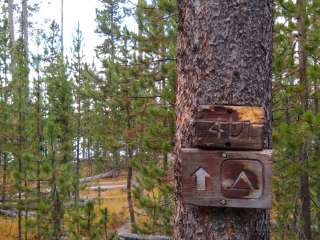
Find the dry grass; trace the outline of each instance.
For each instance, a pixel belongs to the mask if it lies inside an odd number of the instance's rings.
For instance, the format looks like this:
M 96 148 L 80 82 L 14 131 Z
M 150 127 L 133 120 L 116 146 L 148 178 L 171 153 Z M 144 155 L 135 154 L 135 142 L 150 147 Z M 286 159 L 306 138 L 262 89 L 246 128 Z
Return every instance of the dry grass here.
M 109 213 L 110 228 L 113 229 L 119 228 L 122 225 L 127 221 L 128 214 L 127 207 L 126 191 L 123 189 L 117 189 L 119 188 L 105 191 L 101 191 L 101 203 L 100 207 L 97 200 L 96 211 L 98 215 L 101 209 L 107 208 Z M 126 176 L 120 176 L 113 179 L 110 178 L 98 180 L 89 184 L 88 184 L 87 188 L 82 190 L 80 194 L 82 198 L 97 199 L 98 197 L 98 191 L 88 190 L 88 187 L 92 186 L 103 185 L 122 185 L 126 184 Z M 17 239 L 17 219 L 4 217 L 0 216 L 0 240 L 13 240 Z
M 17 231 L 17 219 L 11 218 L 1 217 L 0 220 L 0 240 L 13 240 L 17 239 L 18 236 Z
M 106 208 L 107 208 L 110 214 L 123 214 L 123 212 L 127 212 L 127 208 L 126 193 L 125 189 L 117 188 L 100 192 L 101 204 L 99 207 L 97 203 L 97 205 L 97 207 L 101 209 Z M 112 179 L 109 178 L 105 179 L 101 179 L 91 183 L 87 187 L 86 189 L 82 190 L 80 194 L 82 198 L 96 199 L 98 203 L 99 192 L 97 191 L 90 190 L 87 188 L 91 186 L 116 185 L 122 185 L 126 184 L 126 178 L 123 176 L 122 176 Z
M 126 190 L 121 188 L 116 188 L 118 189 L 113 189 L 105 191 L 100 191 L 100 195 L 101 201 L 99 206 L 99 200 L 96 200 L 97 204 L 96 205 L 96 211 L 99 215 L 99 210 L 102 209 L 107 208 L 109 213 L 109 222 L 110 228 L 114 230 L 118 228 L 125 223 L 128 217 L 128 213 L 127 196 Z M 126 185 L 126 176 L 120 176 L 111 180 L 110 178 L 105 179 L 101 179 L 94 182 L 90 183 L 90 186 L 119 185 Z M 81 193 L 81 197 L 86 197 L 91 198 L 98 199 L 99 195 L 98 191 L 84 190 Z

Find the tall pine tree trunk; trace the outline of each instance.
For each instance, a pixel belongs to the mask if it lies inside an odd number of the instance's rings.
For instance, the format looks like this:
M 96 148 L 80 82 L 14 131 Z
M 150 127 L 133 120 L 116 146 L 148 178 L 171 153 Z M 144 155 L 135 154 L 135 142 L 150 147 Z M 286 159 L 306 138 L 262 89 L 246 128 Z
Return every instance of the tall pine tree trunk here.
M 5 151 L 3 154 L 2 152 L 3 166 L 3 170 L 2 183 L 1 202 L 4 203 L 6 202 L 7 190 L 7 179 L 8 163 L 8 159 L 7 154 Z
M 133 168 L 130 161 L 132 160 L 133 154 L 132 148 L 130 145 L 129 140 L 128 140 L 126 148 L 126 154 L 127 160 L 126 158 L 126 163 L 128 167 L 127 180 L 127 199 L 129 212 L 130 222 L 131 225 L 136 223 L 135 218 L 134 207 L 133 203 L 132 190 L 133 170 Z M 126 96 L 127 101 L 126 102 L 126 112 L 127 124 L 127 128 L 128 130 L 131 129 L 132 125 L 131 127 L 130 107 L 130 103 L 128 97 L 128 93 Z
M 9 30 L 11 43 L 12 45 L 15 41 L 14 26 L 14 9 L 13 0 L 8 0 L 8 18 Z
M 42 116 L 41 101 L 41 95 L 40 90 L 41 92 L 40 79 L 40 57 L 38 56 L 36 64 L 37 79 L 36 96 L 36 106 L 37 118 L 36 122 L 37 134 L 36 138 L 37 144 L 36 152 L 37 160 L 37 165 L 36 172 L 37 184 L 36 182 L 37 188 L 37 202 L 38 206 L 36 220 L 37 218 L 36 225 L 36 240 L 40 240 L 41 238 L 40 228 L 41 222 L 40 208 L 39 208 L 41 200 L 41 181 L 40 176 L 41 172 L 41 168 L 42 146 L 42 127 L 41 120 Z
M 320 113 L 319 96 L 319 79 L 314 79 L 314 108 L 315 114 L 319 114 Z M 320 176 L 317 176 L 317 183 L 318 183 L 316 188 L 317 192 L 317 201 L 320 202 Z M 315 152 L 318 157 L 320 156 L 320 148 L 319 144 L 320 140 L 320 136 L 317 137 L 318 144 L 316 144 L 315 148 Z M 319 228 L 320 224 L 320 210 L 318 207 L 317 209 L 317 225 Z M 314 66 L 316 66 L 318 67 L 316 59 L 314 62 Z
M 181 195 L 181 148 L 191 147 L 192 127 L 192 122 L 197 106 L 204 104 L 213 104 L 261 106 L 265 108 L 266 114 L 265 148 L 271 148 L 271 89 L 272 67 L 272 29 L 273 21 L 272 17 L 273 5 L 273 0 L 256 0 L 252 1 L 246 0 L 236 1 L 214 0 L 178 0 L 179 17 L 177 55 L 177 75 L 176 122 L 176 150 L 177 158 L 175 164 L 176 192 L 176 209 L 174 239 L 220 240 L 224 239 L 233 240 L 269 240 L 269 212 L 261 209 L 245 209 L 202 207 L 184 204 Z
M 15 36 L 14 19 L 14 9 L 13 0 L 8 0 L 8 23 L 10 38 L 10 53 L 11 57 L 10 70 L 11 74 L 13 75 L 15 71 L 15 59 L 14 54 L 15 40 Z
M 29 47 L 28 42 L 29 38 L 28 29 L 28 1 L 26 0 L 22 0 L 22 11 L 21 22 L 21 26 L 23 41 L 24 49 L 27 57 L 28 57 L 29 51 Z
M 61 19 L 61 34 L 60 38 L 61 44 L 61 53 L 63 57 L 64 55 L 64 0 L 61 0 L 61 14 L 60 12 L 61 16 L 60 15 Z
M 81 57 L 80 52 L 81 46 L 79 43 L 79 52 L 78 50 L 76 54 L 77 64 L 77 68 L 76 66 L 77 71 L 76 75 L 77 91 L 77 130 L 76 151 L 76 184 L 75 203 L 77 204 L 79 203 L 80 195 L 80 150 L 81 126 L 81 94 L 80 96 L 81 88 Z M 78 24 L 78 30 L 76 31 L 80 31 L 80 28 Z M 82 156 L 85 157 L 85 155 Z
M 26 68 L 28 68 L 28 56 L 29 52 L 28 39 L 28 0 L 22 0 L 21 4 L 22 9 L 21 16 L 21 35 L 23 42 L 23 52 L 25 56 L 24 58 L 26 62 Z M 25 190 L 24 197 L 25 202 L 27 202 L 28 198 L 28 192 L 26 191 L 28 188 L 27 172 L 24 169 L 24 186 Z M 26 206 L 24 209 L 24 221 L 27 222 L 28 220 L 28 210 Z M 24 239 L 27 240 L 28 238 L 28 230 L 25 226 L 24 233 Z M 26 80 L 27 81 L 26 86 L 26 91 L 28 88 L 28 75 L 29 71 L 27 71 Z M 28 94 L 27 92 L 24 94 Z M 24 100 L 28 100 L 27 98 Z M 26 101 L 25 104 L 27 104 Z
M 306 18 L 306 4 L 305 0 L 297 0 L 297 10 L 298 36 L 299 70 L 299 79 L 302 91 L 301 94 L 301 104 L 304 111 L 308 111 L 309 107 L 308 101 L 309 97 L 309 85 L 307 77 L 307 55 L 305 47 L 306 43 L 306 26 L 305 22 Z M 300 176 L 300 187 L 301 209 L 301 219 L 303 227 L 302 228 L 302 234 L 301 238 L 305 240 L 312 240 L 311 227 L 311 200 L 310 191 L 309 176 L 307 168 L 307 153 L 306 146 L 302 145 L 300 151 L 299 160 L 303 166 L 303 170 Z

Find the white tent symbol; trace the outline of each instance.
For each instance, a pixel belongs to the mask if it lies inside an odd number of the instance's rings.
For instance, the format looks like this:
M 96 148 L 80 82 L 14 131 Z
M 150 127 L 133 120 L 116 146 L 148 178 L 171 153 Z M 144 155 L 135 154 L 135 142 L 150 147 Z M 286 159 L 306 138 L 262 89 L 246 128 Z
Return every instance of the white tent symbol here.
M 254 190 L 254 188 L 251 182 L 248 177 L 244 171 L 241 171 L 241 172 L 233 184 L 232 183 L 231 189 L 238 190 Z

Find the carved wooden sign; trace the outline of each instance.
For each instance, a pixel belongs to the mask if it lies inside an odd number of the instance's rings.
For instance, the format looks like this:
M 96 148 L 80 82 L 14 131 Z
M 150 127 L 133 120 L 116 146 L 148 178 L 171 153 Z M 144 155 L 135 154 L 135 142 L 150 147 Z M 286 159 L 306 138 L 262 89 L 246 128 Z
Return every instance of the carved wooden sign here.
M 228 207 L 247 208 L 271 208 L 272 197 L 271 196 L 271 173 L 272 169 L 271 150 L 255 151 L 212 151 L 189 148 L 187 149 L 182 149 L 182 195 L 185 202 L 191 204 L 202 206 Z
M 203 148 L 236 149 L 259 150 L 263 149 L 263 135 L 265 118 L 265 114 L 262 107 L 232 106 L 204 105 L 206 106 L 200 106 L 196 115 L 194 125 L 194 129 L 193 146 Z

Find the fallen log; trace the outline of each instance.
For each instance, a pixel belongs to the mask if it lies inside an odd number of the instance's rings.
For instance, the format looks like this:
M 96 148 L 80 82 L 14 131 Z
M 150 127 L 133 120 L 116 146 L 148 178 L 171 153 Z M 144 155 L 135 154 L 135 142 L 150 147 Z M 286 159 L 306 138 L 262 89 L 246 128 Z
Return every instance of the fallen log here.
M 18 209 L 16 209 L 8 210 L 0 209 L 0 215 L 8 217 L 12 217 L 13 218 L 18 217 Z M 33 211 L 29 211 L 27 212 L 28 216 L 35 216 L 35 212 Z M 26 215 L 26 211 L 22 210 L 21 212 L 22 216 L 25 216 Z
M 0 215 L 8 217 L 17 217 L 18 215 L 17 211 L 13 211 L 0 209 Z
M 171 238 L 166 236 L 149 235 L 140 235 L 129 233 L 119 233 L 119 238 L 122 240 L 171 240 Z
M 93 186 L 89 187 L 90 190 L 95 191 L 105 191 L 115 189 L 125 189 L 127 186 L 123 184 L 119 185 L 107 185 L 97 186 Z
M 113 170 L 109 171 L 105 173 L 100 174 L 88 177 L 82 178 L 80 180 L 80 184 L 82 184 L 93 181 L 104 178 L 111 177 L 116 177 L 120 175 L 120 171 L 116 170 Z

